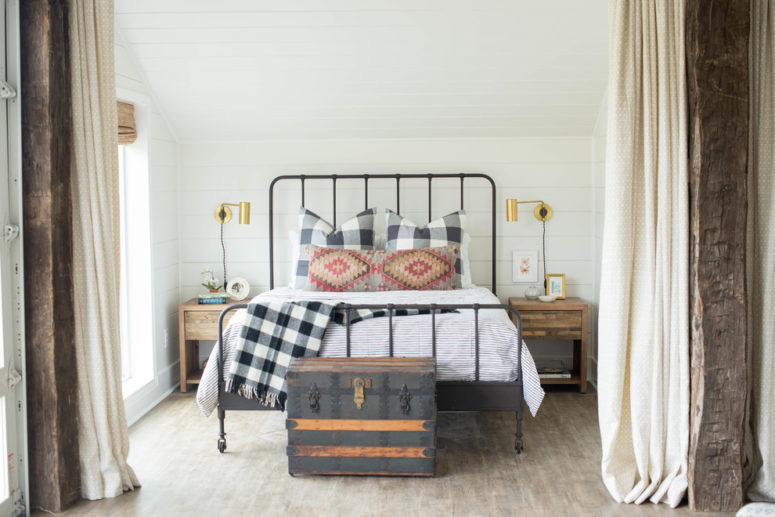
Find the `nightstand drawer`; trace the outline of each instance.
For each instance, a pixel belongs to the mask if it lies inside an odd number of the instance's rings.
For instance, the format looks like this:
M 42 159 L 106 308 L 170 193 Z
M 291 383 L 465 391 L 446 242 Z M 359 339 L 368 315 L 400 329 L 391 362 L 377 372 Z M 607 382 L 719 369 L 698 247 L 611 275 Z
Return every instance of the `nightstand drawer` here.
M 218 337 L 218 319 L 220 315 L 219 311 L 212 311 L 208 312 L 199 310 L 200 311 L 187 311 L 184 316 L 185 334 L 185 338 L 189 340 L 216 340 Z M 224 329 L 228 321 L 238 312 L 233 310 L 228 313 L 224 321 Z
M 568 310 L 553 311 L 549 310 L 541 311 L 524 311 L 520 312 L 523 324 L 523 337 L 528 338 L 567 339 L 581 339 L 582 335 L 582 311 Z

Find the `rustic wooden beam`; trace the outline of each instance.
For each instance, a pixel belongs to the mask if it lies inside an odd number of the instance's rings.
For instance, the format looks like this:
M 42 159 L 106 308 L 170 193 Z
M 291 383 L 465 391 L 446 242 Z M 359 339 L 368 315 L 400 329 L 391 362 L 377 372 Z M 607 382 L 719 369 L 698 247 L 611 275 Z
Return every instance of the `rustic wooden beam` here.
M 71 206 L 70 183 L 71 136 L 70 87 L 67 10 L 66 0 L 26 0 L 20 1 L 22 149 L 26 350 L 29 450 L 30 506 L 58 513 L 80 498 L 80 472 L 78 450 L 76 362 L 71 277 Z
M 742 464 L 746 386 L 746 315 L 745 248 L 747 199 L 746 176 L 748 153 L 748 53 L 750 0 L 732 0 L 710 3 L 704 0 L 686 0 L 686 43 L 689 115 L 691 254 L 691 396 L 692 402 L 689 465 L 689 505 L 695 511 L 735 511 L 744 503 Z

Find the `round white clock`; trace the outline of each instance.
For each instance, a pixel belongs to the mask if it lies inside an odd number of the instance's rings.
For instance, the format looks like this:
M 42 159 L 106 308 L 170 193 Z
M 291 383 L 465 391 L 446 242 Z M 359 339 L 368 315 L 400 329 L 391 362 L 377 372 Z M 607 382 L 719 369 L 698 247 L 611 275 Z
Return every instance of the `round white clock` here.
M 238 301 L 245 299 L 248 295 L 250 290 L 250 286 L 248 282 L 244 278 L 238 277 L 234 277 L 227 283 L 226 291 L 231 298 Z

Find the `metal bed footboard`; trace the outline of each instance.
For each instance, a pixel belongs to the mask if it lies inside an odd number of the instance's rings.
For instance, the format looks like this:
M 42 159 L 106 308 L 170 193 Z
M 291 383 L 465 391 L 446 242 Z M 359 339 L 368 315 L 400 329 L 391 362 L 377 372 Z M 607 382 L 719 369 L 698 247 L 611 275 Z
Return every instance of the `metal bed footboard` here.
M 437 399 L 437 407 L 439 411 L 514 411 L 516 419 L 515 442 L 514 448 L 518 455 L 523 449 L 522 421 L 524 393 L 522 367 L 522 321 L 518 311 L 509 305 L 497 304 L 355 304 L 339 303 L 336 308 L 345 311 L 346 341 L 346 357 L 351 357 L 351 314 L 353 310 L 365 309 L 370 310 L 388 310 L 387 320 L 389 343 L 389 356 L 393 358 L 394 350 L 393 319 L 395 310 L 419 310 L 430 311 L 432 331 L 432 356 L 436 357 L 437 342 L 436 329 L 436 315 L 439 311 L 474 310 L 475 372 L 474 381 L 441 381 L 436 383 Z M 518 333 L 517 352 L 517 378 L 510 382 L 480 381 L 480 355 L 479 310 L 503 309 L 514 316 Z M 218 450 L 223 453 L 226 449 L 225 430 L 225 410 L 273 410 L 256 402 L 225 391 L 224 371 L 223 328 L 224 317 L 229 311 L 247 308 L 247 303 L 231 305 L 220 314 L 218 322 L 218 348 L 217 359 L 218 381 L 218 407 L 219 429 Z

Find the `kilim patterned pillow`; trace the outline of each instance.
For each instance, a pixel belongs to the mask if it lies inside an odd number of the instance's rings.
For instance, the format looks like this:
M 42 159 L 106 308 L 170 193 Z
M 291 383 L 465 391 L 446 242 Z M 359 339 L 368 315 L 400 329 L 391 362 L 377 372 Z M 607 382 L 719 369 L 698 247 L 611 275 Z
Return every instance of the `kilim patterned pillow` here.
M 406 250 L 383 250 L 361 251 L 342 249 L 323 248 L 313 245 L 308 245 L 306 250 L 310 257 L 307 290 L 322 291 L 376 291 L 399 290 L 446 290 L 455 289 L 455 265 L 460 248 L 454 245 L 441 247 Z
M 465 212 L 461 210 L 432 221 L 421 229 L 414 223 L 389 209 L 386 210 L 387 218 L 387 240 L 386 249 L 391 250 L 401 250 L 421 248 L 432 248 L 451 245 L 463 246 Z M 459 254 L 455 262 L 456 278 L 456 285 L 459 289 L 465 286 L 463 275 L 464 271 L 461 260 L 463 254 Z
M 376 208 L 368 209 L 347 220 L 335 229 L 327 222 L 314 213 L 302 207 L 299 214 L 299 257 L 295 267 L 295 278 L 292 287 L 298 289 L 304 289 L 307 283 L 309 258 L 305 246 L 311 244 L 333 248 L 341 248 L 357 250 L 371 250 L 374 246 L 374 216 Z

